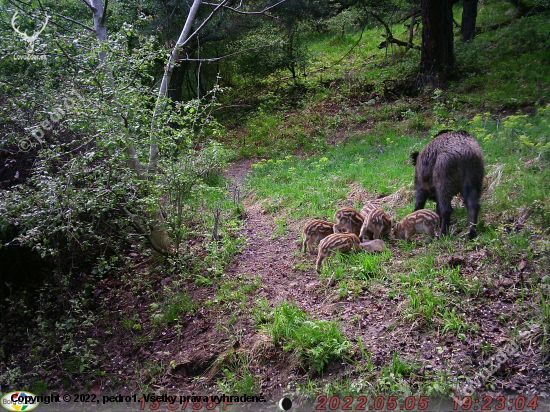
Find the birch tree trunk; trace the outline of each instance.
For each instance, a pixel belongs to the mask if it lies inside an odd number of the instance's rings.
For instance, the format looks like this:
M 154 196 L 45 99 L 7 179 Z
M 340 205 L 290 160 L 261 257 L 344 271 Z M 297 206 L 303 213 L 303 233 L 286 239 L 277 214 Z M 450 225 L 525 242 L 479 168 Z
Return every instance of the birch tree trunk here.
M 140 229 L 146 237 L 154 250 L 163 255 L 168 255 L 173 254 L 173 248 L 168 236 L 164 223 L 164 218 L 159 208 L 148 217 L 152 220 L 150 233 L 146 232 L 146 226 L 143 225 L 139 217 L 133 216 L 127 211 L 127 214 L 134 225 Z M 94 28 L 97 39 L 101 42 L 107 41 L 106 18 L 106 13 L 109 0 L 105 0 L 105 4 L 100 0 L 83 0 L 92 10 L 94 22 Z M 140 179 L 144 179 L 141 166 L 135 148 L 131 142 L 127 131 L 129 126 L 122 117 L 118 119 L 125 127 L 128 139 L 128 142 L 124 150 L 128 157 L 127 165 L 136 175 Z M 105 50 L 99 52 L 100 65 L 104 65 L 107 54 Z M 111 88 L 114 88 L 114 84 L 111 78 Z M 104 68 L 109 72 L 109 68 Z
M 192 5 L 184 27 L 176 44 L 173 49 L 165 69 L 164 75 L 160 86 L 154 113 L 152 118 L 156 118 L 160 114 L 164 107 L 163 99 L 166 97 L 173 70 L 176 62 L 179 59 L 180 49 L 187 40 L 189 36 L 197 12 L 201 3 L 201 0 L 194 0 Z M 150 152 L 148 170 L 148 174 L 152 175 L 156 173 L 158 162 L 158 145 L 154 137 L 154 130 L 151 136 L 152 139 L 150 147 Z
M 179 58 L 180 48 L 188 38 L 197 12 L 202 0 L 194 0 L 182 32 L 169 58 L 161 84 L 153 117 L 153 121 L 162 111 L 164 107 L 163 99 L 166 97 L 172 73 L 176 62 Z M 159 210 L 152 216 L 153 220 L 151 224 L 152 228 L 150 236 L 150 241 L 160 248 L 165 250 L 169 254 L 173 254 L 173 248 L 168 237 L 164 223 L 164 218 Z M 159 152 L 154 130 L 151 131 L 151 138 L 149 162 L 147 173 L 149 177 L 157 173 L 157 169 Z
M 105 6 L 102 0 L 89 0 L 89 5 L 93 13 L 94 24 L 94 28 L 96 36 L 100 42 L 105 42 L 107 38 L 106 23 L 106 18 L 105 14 L 107 9 L 108 1 L 109 0 L 105 0 Z M 106 56 L 106 52 L 102 50 L 99 54 L 101 64 L 103 64 Z

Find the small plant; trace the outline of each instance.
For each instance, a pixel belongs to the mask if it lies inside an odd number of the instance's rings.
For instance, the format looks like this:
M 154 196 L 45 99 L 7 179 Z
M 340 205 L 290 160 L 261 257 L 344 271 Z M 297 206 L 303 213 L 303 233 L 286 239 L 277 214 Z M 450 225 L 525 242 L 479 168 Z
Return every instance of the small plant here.
M 361 253 L 355 256 L 356 260 L 358 260 L 359 265 L 353 267 L 352 272 L 358 277 L 368 280 L 374 277 L 378 277 L 384 272 L 382 263 L 389 260 L 390 254 L 387 250 L 385 252 L 377 254 Z
M 277 225 L 271 236 L 272 239 L 276 239 L 276 238 L 285 236 L 288 230 L 287 227 L 287 221 L 283 218 L 275 218 L 275 222 Z
M 446 310 L 443 315 L 444 327 L 442 333 L 444 334 L 450 331 L 458 335 L 465 329 L 466 329 L 466 325 L 459 315 L 455 313 L 454 307 L 452 311 Z
M 135 331 L 141 331 L 142 329 L 141 325 L 139 322 L 139 316 L 140 315 L 136 314 L 133 317 L 129 318 L 123 318 L 121 322 L 123 327 L 130 330 Z
M 154 385 L 158 383 L 161 379 L 165 371 L 165 365 L 162 360 L 158 361 L 149 360 L 145 365 L 142 365 L 142 367 L 137 369 L 136 374 L 139 376 L 138 381 L 138 386 L 142 387 L 146 392 L 149 388 L 149 385 Z
M 407 130 L 424 130 L 426 125 L 426 121 L 425 120 L 420 113 L 412 111 L 410 108 L 406 111 L 402 112 L 403 118 L 407 119 Z
M 269 305 L 269 300 L 260 297 L 257 305 L 252 308 L 252 316 L 254 323 L 255 327 L 259 327 L 273 320 L 273 311 Z
M 181 316 L 187 313 L 191 313 L 195 311 L 197 307 L 196 302 L 186 293 L 180 293 L 170 294 L 167 299 L 167 301 L 164 305 L 156 303 L 151 304 L 151 309 L 156 312 L 151 317 L 155 325 L 160 327 L 166 324 L 170 324 L 178 321 Z
M 409 295 L 409 307 L 406 309 L 405 318 L 411 319 L 415 319 L 418 317 L 422 318 L 430 325 L 431 325 L 440 307 L 444 307 L 444 300 L 435 294 L 429 287 L 426 286 L 419 290 L 417 287 L 412 287 L 405 292 Z
M 169 302 L 165 310 L 165 318 L 169 323 L 177 321 L 183 314 L 195 311 L 197 307 L 197 303 L 189 297 L 188 292 L 184 292 L 186 293 L 181 293 L 169 299 Z
M 408 396 L 413 393 L 412 392 L 408 382 L 405 379 L 420 369 L 420 365 L 416 365 L 416 360 L 420 352 L 417 355 L 411 364 L 400 358 L 398 352 L 393 352 L 391 363 L 383 367 L 376 383 L 377 391 L 384 392 L 392 392 L 401 393 Z
M 366 352 L 363 343 L 360 338 L 358 334 L 357 336 L 358 342 L 361 351 L 362 357 L 362 358 L 366 363 L 367 370 L 371 370 L 373 369 L 372 354 L 368 348 L 366 348 Z
M 460 273 L 460 267 L 459 266 L 455 267 L 445 267 L 442 269 L 442 273 L 456 290 L 460 291 L 464 293 L 469 297 L 470 295 L 470 290 L 467 286 L 467 281 Z
M 273 323 L 265 327 L 270 333 L 275 345 L 282 345 L 283 349 L 287 351 L 291 350 L 307 364 L 313 367 L 319 372 L 333 359 L 345 356 L 349 351 L 351 344 L 345 338 L 336 322 L 316 321 L 311 320 L 294 302 L 290 304 L 284 301 L 274 310 Z
M 260 388 L 260 376 L 256 376 L 252 370 L 253 362 L 250 358 L 250 355 L 242 354 L 237 354 L 229 364 L 223 369 L 223 373 L 225 380 L 218 380 L 218 386 L 221 393 L 236 393 L 249 394 L 258 393 Z

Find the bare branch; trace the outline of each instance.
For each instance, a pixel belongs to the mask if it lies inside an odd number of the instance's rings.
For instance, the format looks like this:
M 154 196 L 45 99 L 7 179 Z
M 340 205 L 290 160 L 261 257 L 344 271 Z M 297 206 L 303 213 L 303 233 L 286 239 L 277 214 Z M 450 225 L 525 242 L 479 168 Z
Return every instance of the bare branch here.
M 85 4 L 94 12 L 95 12 L 95 8 L 92 5 L 88 0 L 80 0 Z
M 72 19 L 67 17 L 50 11 L 51 14 L 57 17 L 59 17 L 68 21 L 72 22 L 85 28 L 93 32 L 95 32 L 95 29 L 91 27 Z
M 359 38 L 356 43 L 352 46 L 348 52 L 340 58 L 337 62 L 338 63 L 348 56 L 355 48 L 361 41 L 365 30 L 367 26 L 367 24 L 365 24 L 362 30 Z M 334 63 L 331 67 L 335 65 L 337 63 Z
M 406 47 L 408 51 L 411 47 L 416 49 L 420 47 L 416 46 L 412 46 L 412 40 L 410 43 L 395 38 L 392 33 L 388 23 L 384 22 L 380 16 L 380 15 L 372 11 L 367 12 L 374 17 L 378 21 L 383 25 L 386 31 L 386 40 L 377 46 L 379 49 L 383 49 L 392 43 L 401 46 Z M 413 21 L 415 17 L 413 13 Z
M 82 70 L 86 70 L 87 68 L 81 65 L 80 64 L 77 60 L 70 56 L 61 45 L 58 39 L 59 38 L 54 38 L 54 41 L 60 49 L 65 56 L 65 57 L 71 61 L 78 67 Z
M 72 19 L 67 17 L 51 11 L 52 10 L 48 10 L 48 13 L 52 15 L 56 16 L 79 25 L 91 31 L 95 31 L 94 29 L 84 24 Z M 46 10 L 42 4 L 40 0 L 38 0 L 39 5 L 42 10 L 42 11 L 46 13 Z
M 184 46 L 206 25 L 219 9 L 225 5 L 228 1 L 229 0 L 225 0 L 220 3 L 194 32 L 190 35 L 187 38 L 184 42 L 180 44 L 176 44 L 176 47 L 182 48 Z
M 103 25 L 104 25 L 106 17 L 107 9 L 109 0 L 105 0 L 104 8 L 103 11 L 100 24 Z
M 208 59 L 195 59 L 183 58 L 176 60 L 177 62 L 186 61 L 195 61 L 209 63 L 216 62 L 221 60 L 227 58 L 243 53 L 247 51 L 260 49 L 263 48 L 270 47 L 273 45 L 266 45 L 262 46 L 251 48 L 244 49 L 237 52 L 233 53 L 220 57 Z
M 286 1 L 287 0 L 282 0 L 271 6 L 267 7 L 260 11 L 254 12 L 247 12 L 241 11 L 236 8 L 231 7 L 224 5 L 222 7 L 230 10 L 234 12 L 239 14 L 252 15 L 263 15 L 274 19 L 278 19 L 278 17 L 266 13 L 266 12 L 282 3 Z M 214 7 L 219 7 L 220 5 L 221 4 L 209 3 L 204 2 L 202 4 Z

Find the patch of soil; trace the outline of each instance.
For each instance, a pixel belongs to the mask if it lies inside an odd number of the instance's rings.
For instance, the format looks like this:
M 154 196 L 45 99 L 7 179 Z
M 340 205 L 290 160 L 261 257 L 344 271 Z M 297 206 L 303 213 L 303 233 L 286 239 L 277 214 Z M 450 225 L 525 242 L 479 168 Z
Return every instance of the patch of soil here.
M 233 185 L 240 186 L 242 185 L 246 176 L 250 170 L 252 164 L 256 163 L 260 160 L 251 158 L 249 159 L 241 159 L 234 162 L 231 166 L 224 170 L 224 174 L 232 181 Z

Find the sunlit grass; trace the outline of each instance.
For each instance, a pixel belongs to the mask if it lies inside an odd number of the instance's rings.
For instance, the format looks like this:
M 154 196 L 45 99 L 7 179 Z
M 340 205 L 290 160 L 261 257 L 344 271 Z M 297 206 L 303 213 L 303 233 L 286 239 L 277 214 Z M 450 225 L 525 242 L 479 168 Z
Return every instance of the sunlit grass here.
M 332 359 L 344 357 L 349 351 L 350 344 L 342 333 L 337 322 L 331 322 L 322 320 L 314 321 L 294 303 L 283 301 L 275 308 L 272 322 L 264 326 L 269 332 L 275 345 L 281 344 L 284 350 L 291 351 L 304 361 L 305 365 L 315 368 L 319 373 Z
M 254 170 L 248 182 L 260 199 L 264 198 L 288 210 L 291 216 L 297 219 L 314 218 L 330 219 L 341 203 L 346 199 L 352 184 L 358 185 L 373 198 L 391 195 L 402 189 L 405 200 L 392 210 L 399 219 L 412 211 L 414 204 L 412 197 L 414 169 L 409 160 L 410 152 L 421 149 L 428 142 L 413 135 L 397 135 L 393 130 L 381 135 L 358 137 L 346 145 L 328 148 L 323 154 L 305 159 L 289 156 L 283 159 L 262 161 L 253 166 Z M 497 123 L 490 116 L 478 115 L 470 122 L 462 122 L 462 126 L 477 138 L 485 155 L 488 190 L 482 203 L 482 220 L 484 213 L 500 213 L 511 208 L 541 206 L 550 195 L 550 133 L 550 107 L 540 109 L 536 116 L 528 118 L 520 115 L 510 116 Z M 467 220 L 466 210 L 461 208 L 452 215 L 464 226 Z

